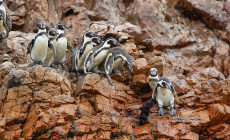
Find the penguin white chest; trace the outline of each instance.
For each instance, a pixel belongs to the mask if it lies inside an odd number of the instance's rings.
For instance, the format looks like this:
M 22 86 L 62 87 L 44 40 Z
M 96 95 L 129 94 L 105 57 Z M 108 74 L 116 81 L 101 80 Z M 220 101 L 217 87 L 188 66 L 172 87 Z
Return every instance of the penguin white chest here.
M 149 75 L 149 84 L 152 89 L 153 91 L 159 79 L 158 77 L 150 77 Z
M 60 38 L 59 38 L 57 42 L 56 55 L 55 62 L 58 63 L 63 63 L 65 60 L 67 45 L 67 39 L 64 37 Z
M 174 98 L 173 94 L 169 89 L 165 88 L 158 87 L 157 92 L 158 90 L 157 96 L 156 94 L 156 99 L 158 103 L 164 106 L 169 106 L 174 102 Z
M 31 56 L 32 60 L 37 61 L 44 61 L 46 57 L 47 53 L 48 45 L 48 37 L 46 35 L 42 35 L 42 36 L 37 37 L 34 43 L 33 47 L 31 51 Z
M 94 67 L 100 65 L 106 57 L 108 53 L 108 50 L 103 50 L 99 53 L 98 54 L 95 58 L 94 56 L 93 62 L 93 66 L 91 67 Z
M 115 60 L 113 66 L 114 68 L 119 70 L 120 69 L 122 68 L 125 62 L 122 58 L 119 58 Z

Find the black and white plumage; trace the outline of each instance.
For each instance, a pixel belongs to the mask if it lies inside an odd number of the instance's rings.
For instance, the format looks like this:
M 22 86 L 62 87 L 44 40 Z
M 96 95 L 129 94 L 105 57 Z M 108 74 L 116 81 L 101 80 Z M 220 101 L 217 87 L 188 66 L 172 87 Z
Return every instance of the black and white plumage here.
M 154 90 L 154 89 L 156 85 L 159 80 L 158 70 L 155 68 L 151 68 L 149 74 L 149 84 L 152 90 Z
M 123 48 L 115 47 L 116 48 L 111 48 L 109 51 L 107 56 L 103 64 L 105 73 L 107 77 L 110 84 L 113 85 L 113 82 L 110 76 L 110 74 L 113 72 L 111 71 L 119 72 L 119 71 L 124 65 L 126 62 L 126 65 L 132 73 L 133 71 L 133 64 L 132 57 L 128 54 L 126 52 Z
M 12 27 L 12 23 L 6 12 L 6 10 L 4 6 L 3 0 L 0 0 L 0 39 L 3 39 L 9 36 L 9 32 L 11 31 Z M 6 31 L 6 36 L 2 35 L 4 34 L 4 31 Z
M 55 28 L 51 28 L 48 32 L 48 37 L 50 42 L 54 47 L 56 53 L 57 40 L 56 42 L 56 33 L 57 35 L 56 30 Z M 53 63 L 55 56 L 54 58 L 54 53 L 52 49 L 48 48 L 46 59 L 45 58 L 44 63 L 48 66 L 49 66 Z
M 53 50 L 55 56 L 56 54 L 54 47 L 50 42 L 48 36 L 46 32 L 46 27 L 45 22 L 42 21 L 38 23 L 38 29 L 39 29 L 37 34 L 36 37 L 29 42 L 26 47 L 27 48 L 31 47 L 30 52 L 30 56 L 32 61 L 32 65 L 37 64 L 45 65 L 44 62 L 45 59 L 47 55 L 48 46 L 49 47 Z
M 121 46 L 120 45 L 120 44 L 115 38 L 111 37 L 109 38 L 107 38 L 104 42 L 90 50 L 86 56 L 84 63 L 84 73 L 86 74 L 91 72 L 89 71 L 93 71 L 95 72 L 98 68 L 98 67 L 105 59 L 107 55 L 110 48 L 111 47 Z
M 169 112 L 172 116 L 176 115 L 176 113 L 174 109 L 174 94 L 175 96 L 177 101 L 178 101 L 176 92 L 173 86 L 170 81 L 167 77 L 164 77 L 160 78 L 160 79 L 155 87 L 152 95 L 152 99 L 155 99 L 155 95 L 156 96 L 156 100 L 158 104 L 159 108 L 159 112 L 158 112 L 160 116 L 164 115 L 164 111 L 163 107 L 167 107 L 169 108 Z
M 144 125 L 142 124 L 148 123 L 148 119 L 149 111 L 152 105 L 151 101 L 152 103 L 156 98 L 157 103 L 159 107 L 159 109 L 158 113 L 160 116 L 164 115 L 164 107 L 167 107 L 169 110 L 169 114 L 173 116 L 177 115 L 174 109 L 174 95 L 175 97 L 177 102 L 179 102 L 177 96 L 176 92 L 173 86 L 170 81 L 167 77 L 161 77 L 157 83 L 154 89 L 152 96 L 152 98 L 150 99 L 142 105 L 141 110 L 141 114 L 140 118 L 139 125 Z
M 73 55 L 71 59 L 71 70 L 72 72 L 76 70 L 76 68 L 77 70 L 79 66 L 78 64 L 79 60 L 78 56 L 79 58 L 79 52 L 80 52 L 79 50 L 84 43 L 84 39 L 85 41 L 84 36 L 81 42 L 76 48 L 73 53 Z M 94 47 L 102 43 L 102 41 L 100 37 L 100 35 L 99 37 L 96 33 L 95 36 L 89 37 L 92 42 L 93 47 Z M 76 55 L 77 52 L 77 57 Z
M 56 56 L 54 60 L 54 65 L 55 63 L 54 67 L 57 68 L 55 65 L 61 64 L 63 70 L 67 71 L 67 70 L 64 64 L 65 64 L 66 54 L 66 50 L 67 48 L 70 52 L 71 56 L 73 55 L 73 48 L 69 45 L 66 37 L 64 31 L 64 29 L 68 29 L 68 27 L 65 23 L 61 22 L 60 21 L 57 25 L 57 37 L 56 39 L 57 43 L 56 52 Z
M 74 52 L 74 65 L 75 69 L 77 72 L 82 71 L 84 71 L 84 61 L 86 56 L 91 49 L 93 49 L 93 47 L 92 38 L 97 36 L 99 35 L 97 35 L 93 32 L 94 31 L 88 30 L 84 32 L 82 41 L 81 42 L 76 48 Z

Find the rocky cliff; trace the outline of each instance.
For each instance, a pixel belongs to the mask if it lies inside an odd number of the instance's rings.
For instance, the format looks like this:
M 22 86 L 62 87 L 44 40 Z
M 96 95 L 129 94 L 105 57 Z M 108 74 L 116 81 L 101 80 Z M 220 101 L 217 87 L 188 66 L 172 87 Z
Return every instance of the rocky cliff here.
M 6 0 L 7 10 L 13 22 L 13 30 L 8 38 L 0 42 L 0 139 L 94 139 L 195 139 L 230 139 L 230 47 L 230 0 L 83 0 Z M 97 74 L 90 74 L 86 76 L 77 76 L 76 74 L 37 65 L 31 68 L 29 55 L 26 54 L 25 44 L 33 38 L 37 29 L 36 22 L 43 20 L 47 23 L 48 28 L 55 27 L 58 21 L 63 21 L 71 27 L 66 32 L 69 41 L 72 46 L 76 46 L 80 42 L 83 32 L 87 29 L 92 29 L 103 38 L 112 36 L 119 40 L 126 51 L 133 56 L 134 66 L 134 73 L 130 72 L 124 68 L 121 75 L 113 75 L 114 87 L 110 86 L 107 79 Z M 177 116 L 171 117 L 167 111 L 163 117 L 158 116 L 158 108 L 156 104 L 150 109 L 149 124 L 138 126 L 141 105 L 151 97 L 152 92 L 147 81 L 148 72 L 151 67 L 156 67 L 161 75 L 169 76 L 179 96 L 181 103 L 175 105 Z

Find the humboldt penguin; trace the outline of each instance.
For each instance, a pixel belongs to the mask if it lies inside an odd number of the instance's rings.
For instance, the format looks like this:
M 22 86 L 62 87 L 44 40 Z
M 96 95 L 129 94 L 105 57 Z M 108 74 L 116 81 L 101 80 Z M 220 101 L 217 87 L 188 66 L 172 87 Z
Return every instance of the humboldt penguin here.
M 159 112 L 157 113 L 161 116 L 164 115 L 164 111 L 163 107 L 168 107 L 169 109 L 169 114 L 173 115 L 172 116 L 176 115 L 176 113 L 174 109 L 174 96 L 176 97 L 176 101 L 179 102 L 177 98 L 177 94 L 173 86 L 170 81 L 167 77 L 161 77 L 154 89 L 152 96 L 152 99 L 155 99 L 155 94 L 156 96 L 156 100 L 158 104 L 159 108 Z
M 132 73 L 133 71 L 133 64 L 132 57 L 128 54 L 126 52 L 123 48 L 115 47 L 116 48 L 111 48 L 109 51 L 107 56 L 103 64 L 105 73 L 108 78 L 109 83 L 112 85 L 113 85 L 113 82 L 110 76 L 109 76 L 112 72 L 112 71 L 116 72 L 120 72 L 119 71 L 123 66 L 126 62 L 126 65 Z
M 0 39 L 3 39 L 9 36 L 9 32 L 10 32 L 12 28 L 12 24 L 11 20 L 8 15 L 7 16 L 6 10 L 4 6 L 3 0 L 0 0 Z M 6 36 L 4 35 L 4 31 L 6 31 Z
M 95 37 L 99 35 L 96 35 L 93 31 L 89 30 L 88 30 L 84 32 L 82 41 L 81 42 L 75 50 L 74 63 L 75 70 L 78 72 L 79 71 L 83 71 L 84 67 L 83 69 L 83 64 L 86 56 L 91 49 L 93 49 L 92 37 Z
M 70 52 L 71 58 L 73 54 L 73 48 L 69 45 L 66 37 L 64 31 L 64 29 L 68 29 L 68 27 L 65 23 L 61 22 L 60 21 L 57 25 L 57 37 L 56 39 L 57 43 L 56 52 L 56 57 L 54 58 L 54 62 L 53 67 L 55 68 L 59 67 L 57 65 L 61 64 L 63 70 L 67 71 L 66 67 L 65 66 L 66 53 L 66 49 L 68 49 Z
M 95 72 L 98 68 L 98 67 L 105 59 L 108 53 L 110 47 L 120 46 L 120 44 L 115 38 L 111 37 L 108 38 L 101 44 L 95 47 L 91 50 L 90 50 L 86 56 L 84 63 L 84 73 L 86 74 L 91 72 L 88 71 L 93 71 Z
M 52 49 L 55 56 L 56 54 L 55 49 L 53 45 L 50 43 L 46 30 L 46 26 L 44 21 L 42 21 L 38 23 L 38 29 L 39 29 L 37 34 L 34 39 L 33 39 L 27 44 L 26 48 L 31 47 L 30 56 L 32 61 L 32 65 L 38 64 L 42 65 L 46 65 L 44 63 L 45 57 L 46 59 L 48 47 Z
M 83 45 L 84 39 L 83 39 L 81 43 L 77 46 L 73 53 L 73 55 L 71 59 L 71 70 L 72 72 L 75 71 L 76 67 L 75 64 L 79 64 L 78 63 L 79 60 L 77 58 L 75 63 L 75 60 L 74 60 L 77 52 L 79 57 L 79 48 L 82 48 L 79 46 Z M 102 43 L 102 41 L 100 37 L 100 35 L 99 37 L 96 33 L 95 36 L 90 37 L 92 42 L 93 47 L 94 47 Z
M 179 103 L 177 96 L 177 94 L 173 86 L 170 81 L 167 77 L 163 77 L 161 78 L 160 78 L 155 87 L 152 96 L 152 98 L 150 99 L 142 105 L 141 109 L 141 113 L 140 118 L 139 125 L 143 125 L 147 123 L 148 123 L 148 118 L 149 112 L 154 100 L 155 100 L 155 97 L 158 104 L 159 108 L 158 114 L 161 116 L 164 115 L 164 111 L 163 107 L 168 107 L 169 109 L 169 113 L 171 116 L 175 116 L 176 114 L 175 110 L 174 109 L 174 95 L 175 97 L 177 102 Z
M 56 29 L 55 28 L 51 28 L 48 32 L 48 37 L 50 42 L 54 47 L 56 52 L 57 41 L 56 40 Z M 47 54 L 46 58 L 44 62 L 47 66 L 49 66 L 53 63 L 54 59 L 54 53 L 52 49 L 48 48 Z

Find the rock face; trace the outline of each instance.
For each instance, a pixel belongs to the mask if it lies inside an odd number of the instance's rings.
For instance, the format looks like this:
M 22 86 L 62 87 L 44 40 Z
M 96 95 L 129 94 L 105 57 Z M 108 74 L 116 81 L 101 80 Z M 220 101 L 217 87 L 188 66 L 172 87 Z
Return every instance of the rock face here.
M 6 0 L 7 11 L 13 22 L 13 30 L 8 38 L 0 41 L 0 139 L 187 139 L 230 139 L 230 75 L 230 10 L 230 1 L 188 0 L 153 0 L 149 1 L 139 0 L 61 0 L 46 1 L 32 0 Z M 93 30 L 104 39 L 111 36 L 116 38 L 124 49 L 133 57 L 134 69 L 133 74 L 125 68 L 121 71 L 121 75 L 117 74 L 111 75 L 115 85 L 110 87 L 107 78 L 95 73 L 84 76 L 78 76 L 74 73 L 69 73 L 58 69 L 54 69 L 37 65 L 31 67 L 30 57 L 25 47 L 26 43 L 33 38 L 37 30 L 36 23 L 41 20 L 46 21 L 48 28 L 55 27 L 60 20 L 66 23 L 71 29 L 65 31 L 70 44 L 75 47 L 81 40 L 83 32 L 87 29 Z M 150 98 L 152 93 L 148 83 L 148 72 L 151 67 L 157 67 L 160 76 L 168 76 L 176 90 L 181 103 L 174 106 L 178 116 L 171 117 L 168 112 L 163 116 L 158 116 L 158 107 L 155 103 L 150 110 L 149 123 L 142 126 L 138 126 L 141 105 Z M 67 64 L 69 59 L 67 54 Z

